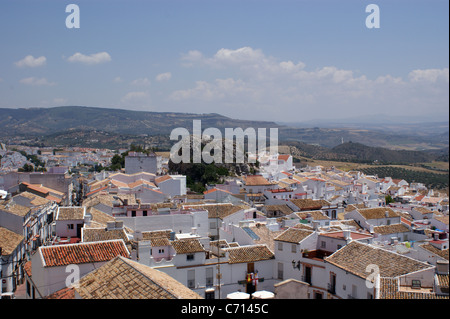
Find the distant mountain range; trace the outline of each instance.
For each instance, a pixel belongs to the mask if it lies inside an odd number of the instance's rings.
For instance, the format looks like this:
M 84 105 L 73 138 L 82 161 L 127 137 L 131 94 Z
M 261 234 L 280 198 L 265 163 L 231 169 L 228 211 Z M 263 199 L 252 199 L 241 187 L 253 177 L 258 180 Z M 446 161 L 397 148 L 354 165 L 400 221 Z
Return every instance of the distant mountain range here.
M 266 121 L 256 121 L 233 119 L 217 114 L 204 114 L 134 111 L 119 109 L 79 106 L 65 106 L 49 108 L 22 108 L 16 109 L 0 108 L 0 132 L 1 142 L 23 138 L 32 138 L 36 141 L 44 142 L 48 140 L 54 143 L 64 140 L 62 144 L 71 142 L 81 144 L 85 135 L 90 139 L 100 140 L 104 138 L 108 138 L 108 145 L 114 144 L 114 139 L 125 138 L 132 141 L 134 136 L 159 136 L 159 141 L 168 141 L 170 132 L 176 127 L 183 127 L 192 132 L 193 120 L 202 120 L 202 128 L 215 127 L 222 131 L 226 128 L 278 128 L 279 142 L 296 144 L 311 156 L 353 158 L 364 160 L 371 160 L 382 155 L 389 161 L 395 162 L 399 158 L 410 158 L 414 161 L 448 155 L 449 138 L 448 133 L 448 124 L 441 123 L 439 129 L 430 129 L 428 124 L 421 129 L 416 125 L 408 128 L 406 124 L 398 124 L 396 130 L 386 126 L 380 128 L 380 124 L 366 125 L 365 129 L 362 125 L 336 127 L 301 127 Z M 432 152 L 415 152 L 409 153 L 405 150 L 435 150 Z M 391 119 L 388 125 L 395 127 L 395 122 Z M 397 130 L 402 125 L 406 129 Z
M 288 142 L 287 144 L 290 148 L 290 153 L 299 157 L 305 157 L 318 160 L 343 161 L 365 163 L 372 163 L 376 162 L 386 164 L 405 164 L 422 163 L 434 161 L 448 161 L 448 148 L 430 151 L 392 150 L 380 147 L 374 147 L 352 142 L 348 142 L 329 148 L 307 144 L 299 142 Z

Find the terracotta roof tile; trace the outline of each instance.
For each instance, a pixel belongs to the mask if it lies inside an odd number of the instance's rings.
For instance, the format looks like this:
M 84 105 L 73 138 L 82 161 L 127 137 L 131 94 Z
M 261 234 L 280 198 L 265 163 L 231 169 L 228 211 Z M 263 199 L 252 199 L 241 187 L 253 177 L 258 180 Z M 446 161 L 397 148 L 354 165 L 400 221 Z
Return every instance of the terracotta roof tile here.
M 171 243 L 175 250 L 177 254 L 184 254 L 200 252 L 205 252 L 205 250 L 203 246 L 198 239 L 184 239 L 182 240 L 176 240 L 171 242 Z
M 59 207 L 58 210 L 56 220 L 79 220 L 84 219 L 85 211 L 86 207 L 79 207 L 73 206 L 75 207 Z
M 84 299 L 202 299 L 202 297 L 168 275 L 162 272 L 129 259 L 118 256 L 99 268 L 93 271 L 81 279 L 77 288 L 75 288 L 78 294 Z
M 2 255 L 7 256 L 13 253 L 14 251 L 20 244 L 24 239 L 24 236 L 20 235 L 5 228 L 1 227 L 0 228 L 0 246 L 2 249 Z
M 48 267 L 63 266 L 71 264 L 80 264 L 94 262 L 103 262 L 108 261 L 119 255 L 125 257 L 129 257 L 129 252 L 127 249 L 123 240 L 113 240 L 109 241 L 71 244 L 52 246 L 44 246 L 39 248 L 43 261 L 44 267 Z
M 360 243 L 356 241 L 352 241 L 330 256 L 326 258 L 326 262 L 334 265 L 353 274 L 362 278 L 366 278 L 367 276 L 366 267 L 370 264 L 378 265 L 380 270 L 380 276 L 385 277 L 395 277 L 422 270 L 432 267 L 432 266 L 425 263 L 383 249 Z
M 273 252 L 269 249 L 267 245 L 250 245 L 248 246 L 243 246 L 230 248 L 226 249 L 229 258 L 228 262 L 231 264 L 238 263 L 243 263 L 254 262 L 264 260 L 275 259 Z
M 294 228 L 290 228 L 285 231 L 276 237 L 275 238 L 274 240 L 292 243 L 298 243 L 313 233 L 313 230 L 303 229 Z

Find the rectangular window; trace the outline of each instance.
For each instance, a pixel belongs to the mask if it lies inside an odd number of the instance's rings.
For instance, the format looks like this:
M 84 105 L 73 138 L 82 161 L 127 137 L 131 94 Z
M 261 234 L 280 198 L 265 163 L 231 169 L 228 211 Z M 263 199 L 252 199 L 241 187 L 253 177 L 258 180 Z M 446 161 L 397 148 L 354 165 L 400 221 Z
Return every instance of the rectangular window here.
M 147 216 L 147 211 L 145 209 L 143 212 L 143 216 Z
M 195 286 L 195 270 L 188 270 L 187 273 L 187 287 L 190 288 L 194 288 Z
M 134 209 L 132 212 L 132 217 L 136 217 L 136 212 Z
M 279 251 L 283 251 L 283 246 L 282 242 L 279 242 L 278 245 L 278 249 Z
M 74 224 L 68 224 L 67 227 L 69 230 L 73 230 L 74 228 Z
M 210 268 L 206 268 L 205 272 L 206 276 L 206 286 L 213 286 L 213 267 L 208 267 Z
M 421 281 L 419 280 L 412 280 L 412 288 L 421 288 Z
M 159 249 L 159 253 L 162 254 L 163 254 L 165 250 L 163 249 Z
M 278 265 L 278 279 L 283 280 L 284 278 L 283 263 L 279 262 Z
M 321 241 L 321 248 L 326 248 L 326 242 L 325 241 Z
M 195 257 L 195 255 L 193 254 L 187 254 L 186 256 L 186 260 L 189 261 L 193 261 Z
M 292 244 L 291 248 L 291 252 L 294 253 L 298 252 L 297 251 L 296 244 Z

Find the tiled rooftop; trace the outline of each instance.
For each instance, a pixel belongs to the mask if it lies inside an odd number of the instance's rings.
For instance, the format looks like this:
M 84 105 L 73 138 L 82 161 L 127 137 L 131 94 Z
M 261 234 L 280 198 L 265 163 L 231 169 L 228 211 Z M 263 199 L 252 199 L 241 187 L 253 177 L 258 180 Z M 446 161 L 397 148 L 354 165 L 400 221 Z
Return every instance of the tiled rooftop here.
M 84 219 L 84 217 L 85 207 L 59 207 L 57 215 L 56 220 L 80 220 Z
M 177 254 L 183 254 L 201 252 L 205 252 L 205 250 L 203 246 L 198 239 L 183 239 L 181 240 L 176 240 L 171 242 L 171 243 L 175 250 Z
M 382 235 L 398 233 L 402 233 L 409 232 L 410 230 L 406 225 L 402 224 L 390 224 L 392 225 L 375 226 L 374 229 L 374 233 L 377 233 Z
M 294 214 L 297 216 L 301 219 L 305 219 L 311 216 L 312 220 L 327 220 L 331 219 L 327 216 L 321 211 L 304 211 Z
M 116 229 L 108 230 L 105 228 L 83 228 L 82 231 L 82 241 L 85 242 L 92 242 L 109 240 L 118 239 L 122 239 L 126 244 L 129 240 L 124 229 Z
M 261 175 L 249 175 L 244 178 L 244 181 L 246 186 L 267 186 L 272 185 L 268 180 Z
M 32 210 L 28 207 L 16 204 L 13 200 L 9 200 L 8 202 L 0 204 L 0 210 L 3 210 L 15 215 L 23 217 L 24 217 Z
M 82 299 L 201 299 L 201 296 L 194 292 L 165 273 L 120 256 L 113 259 L 101 267 L 84 276 L 79 282 L 79 287 L 75 289 Z
M 447 299 L 450 297 L 446 296 L 438 295 L 428 290 L 421 290 L 405 289 L 405 287 L 400 287 L 398 282 L 398 278 L 380 277 L 380 294 L 379 299 L 432 299 Z
M 294 228 L 290 228 L 285 231 L 276 237 L 275 238 L 274 240 L 292 243 L 298 243 L 313 233 L 313 231 L 311 230 Z
M 71 244 L 52 246 L 44 246 L 39 248 L 39 250 L 43 259 L 43 263 L 44 267 L 48 267 L 63 266 L 71 264 L 78 264 L 94 262 L 103 262 L 108 261 L 119 255 L 125 257 L 129 257 L 129 252 L 127 249 L 123 240 L 113 240 L 109 241 Z
M 316 210 L 320 209 L 324 206 L 329 206 L 330 204 L 328 201 L 324 200 L 303 199 L 302 199 L 291 199 L 290 201 L 301 210 Z
M 386 214 L 387 212 L 387 217 L 391 218 L 400 216 L 400 215 L 389 207 L 383 207 L 377 208 L 379 207 L 375 208 L 372 208 L 358 209 L 358 211 L 366 220 L 375 219 L 381 219 L 386 218 Z
M 366 278 L 367 276 L 366 267 L 371 264 L 378 265 L 380 272 L 380 276 L 385 277 L 395 277 L 432 267 L 433 266 L 427 264 L 380 248 L 376 248 L 372 246 L 354 241 L 352 241 L 326 259 L 327 262 L 353 274 L 362 278 Z
M 24 236 L 20 235 L 5 228 L 1 227 L 0 228 L 0 247 L 2 248 L 2 252 L 1 255 L 6 256 L 12 254 L 19 244 L 24 240 Z
M 267 260 L 275 258 L 273 252 L 265 245 L 251 245 L 247 246 L 243 246 L 232 248 L 225 249 L 229 254 L 229 258 L 228 262 L 231 264 L 238 263 L 243 263 L 254 262 L 263 260 Z
M 445 249 L 443 250 L 439 249 L 431 244 L 427 243 L 428 244 L 423 244 L 419 246 L 425 249 L 430 252 L 430 253 L 435 254 L 447 260 L 449 260 L 449 249 Z

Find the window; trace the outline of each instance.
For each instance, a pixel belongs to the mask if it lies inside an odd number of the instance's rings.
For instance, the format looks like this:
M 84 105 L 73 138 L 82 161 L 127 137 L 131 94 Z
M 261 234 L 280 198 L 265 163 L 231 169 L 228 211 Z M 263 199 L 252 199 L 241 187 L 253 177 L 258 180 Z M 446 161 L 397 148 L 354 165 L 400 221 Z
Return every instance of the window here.
M 421 288 L 421 281 L 419 280 L 412 280 L 412 288 Z
M 205 272 L 206 276 L 206 286 L 213 286 L 213 267 L 208 267 L 210 268 L 206 268 Z
M 145 209 L 143 212 L 143 216 L 147 216 L 147 211 Z
M 278 249 L 279 251 L 283 251 L 283 245 L 280 241 L 278 244 Z
M 279 262 L 278 265 L 278 279 L 282 280 L 284 279 L 283 276 L 284 276 L 283 271 L 283 263 Z
M 68 224 L 67 227 L 69 230 L 73 230 L 74 228 L 74 224 Z
M 132 217 L 136 217 L 136 212 L 134 209 L 132 212 Z
M 159 249 L 158 253 L 159 252 L 161 254 L 163 254 L 165 250 L 163 249 Z
M 187 254 L 186 256 L 186 260 L 189 261 L 193 261 L 195 257 L 195 255 L 193 254 Z
M 291 248 L 291 252 L 294 253 L 298 252 L 297 251 L 296 244 L 292 244 Z
M 326 242 L 325 241 L 321 241 L 321 248 L 326 248 Z
M 195 286 L 195 270 L 188 270 L 187 273 L 187 287 L 190 288 L 194 288 Z

